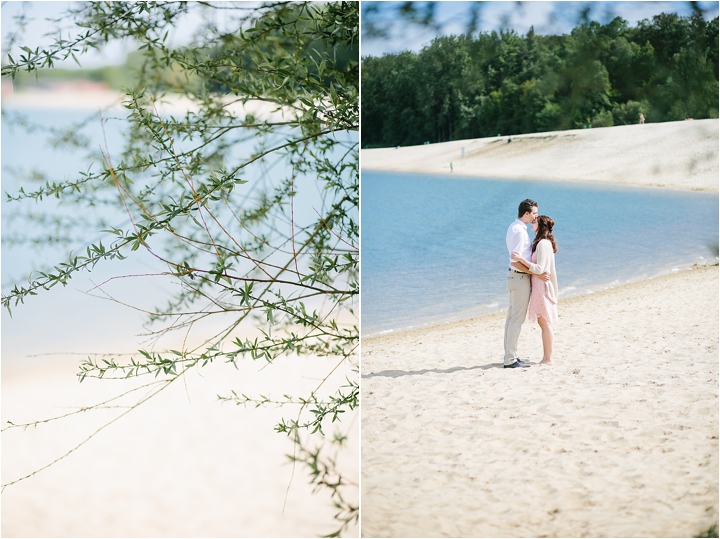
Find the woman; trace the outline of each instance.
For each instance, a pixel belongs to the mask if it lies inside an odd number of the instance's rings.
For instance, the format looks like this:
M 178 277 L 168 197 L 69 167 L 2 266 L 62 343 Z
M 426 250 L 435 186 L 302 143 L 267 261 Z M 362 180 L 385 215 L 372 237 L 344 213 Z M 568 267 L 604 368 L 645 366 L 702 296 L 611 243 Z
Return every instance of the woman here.
M 557 322 L 558 317 L 557 312 L 558 290 L 554 254 L 558 250 L 552 231 L 555 223 L 549 216 L 538 216 L 532 227 L 535 237 L 532 247 L 532 260 L 526 260 L 517 252 L 512 253 L 511 258 L 523 265 L 533 274 L 531 280 L 531 295 L 528 310 L 528 320 L 537 321 L 541 329 L 543 346 L 543 358 L 540 364 L 553 365 L 552 355 L 553 349 L 553 333 L 552 324 Z M 537 276 L 546 272 L 551 275 L 549 281 L 543 281 Z

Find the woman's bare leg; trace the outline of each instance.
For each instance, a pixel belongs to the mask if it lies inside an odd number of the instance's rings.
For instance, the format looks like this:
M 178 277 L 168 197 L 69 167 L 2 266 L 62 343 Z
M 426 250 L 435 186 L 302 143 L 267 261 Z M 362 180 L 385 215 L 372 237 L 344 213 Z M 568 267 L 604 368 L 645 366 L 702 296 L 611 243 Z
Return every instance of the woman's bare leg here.
M 540 326 L 541 330 L 543 346 L 543 358 L 540 364 L 553 365 L 552 355 L 553 351 L 553 342 L 554 338 L 552 326 L 542 317 L 538 317 L 538 322 Z

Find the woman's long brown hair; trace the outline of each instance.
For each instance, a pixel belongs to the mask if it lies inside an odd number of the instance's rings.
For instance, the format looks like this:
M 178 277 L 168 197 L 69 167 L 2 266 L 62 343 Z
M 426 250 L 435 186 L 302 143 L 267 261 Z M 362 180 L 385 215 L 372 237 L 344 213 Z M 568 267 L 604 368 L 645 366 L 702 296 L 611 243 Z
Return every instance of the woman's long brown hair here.
M 550 217 L 543 215 L 537 217 L 538 229 L 532 245 L 532 252 L 535 252 L 537 245 L 541 240 L 546 239 L 550 241 L 553 248 L 553 252 L 557 253 L 557 247 L 555 239 L 552 233 L 554 222 Z

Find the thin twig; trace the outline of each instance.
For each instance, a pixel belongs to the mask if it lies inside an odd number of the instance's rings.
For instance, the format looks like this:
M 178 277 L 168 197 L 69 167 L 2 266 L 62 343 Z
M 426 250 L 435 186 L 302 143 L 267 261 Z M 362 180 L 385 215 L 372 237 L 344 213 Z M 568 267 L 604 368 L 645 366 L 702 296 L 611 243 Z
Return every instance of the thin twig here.
M 170 385 L 177 377 L 166 381 L 163 387 L 146 397 L 142 399 L 118 416 L 100 427 L 84 440 L 64 454 L 42 467 L 18 479 L 1 485 L 0 492 L 4 492 L 5 488 L 12 485 L 29 478 L 48 468 L 67 457 L 74 452 L 87 443 L 103 430 L 111 425 L 156 395 Z

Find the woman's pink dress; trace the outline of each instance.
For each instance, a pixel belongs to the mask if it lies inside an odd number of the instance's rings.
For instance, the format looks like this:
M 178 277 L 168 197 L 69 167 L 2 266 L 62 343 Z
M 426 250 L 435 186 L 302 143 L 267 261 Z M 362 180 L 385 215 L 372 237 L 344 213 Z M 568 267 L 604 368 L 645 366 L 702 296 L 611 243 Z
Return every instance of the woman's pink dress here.
M 547 296 L 545 282 L 535 275 L 531 275 L 531 293 L 528 311 L 528 320 L 532 322 L 536 322 L 538 317 L 542 317 L 551 324 L 557 322 L 558 318 L 557 309 L 557 304 L 553 303 Z M 537 263 L 537 252 L 532 252 L 532 263 Z

